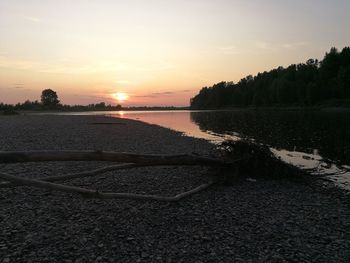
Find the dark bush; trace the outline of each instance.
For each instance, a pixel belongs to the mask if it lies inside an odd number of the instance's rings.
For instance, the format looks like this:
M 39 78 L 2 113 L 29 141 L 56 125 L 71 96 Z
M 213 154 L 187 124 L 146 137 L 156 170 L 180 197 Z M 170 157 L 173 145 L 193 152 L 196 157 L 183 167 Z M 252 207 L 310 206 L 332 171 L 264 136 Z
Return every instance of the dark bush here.
M 259 144 L 246 140 L 241 140 L 239 141 L 226 141 L 221 144 L 220 147 L 224 152 L 226 156 L 230 160 L 240 159 L 234 167 L 234 173 L 239 177 L 251 177 L 255 178 L 259 177 L 272 178 L 286 178 L 298 180 L 302 178 L 305 172 L 298 168 L 290 164 L 284 162 L 275 156 L 267 146 Z

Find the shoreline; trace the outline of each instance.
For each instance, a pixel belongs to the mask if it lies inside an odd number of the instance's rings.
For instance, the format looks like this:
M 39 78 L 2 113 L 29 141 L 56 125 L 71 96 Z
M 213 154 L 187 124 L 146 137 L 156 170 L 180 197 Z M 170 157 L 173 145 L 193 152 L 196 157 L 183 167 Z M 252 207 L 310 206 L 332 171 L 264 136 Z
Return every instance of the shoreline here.
M 231 186 L 217 185 L 177 203 L 170 204 L 124 200 L 87 200 L 77 196 L 26 187 L 14 189 L 0 189 L 0 223 L 2 227 L 0 234 L 0 261 L 21 262 L 35 261 L 62 262 L 196 262 L 240 261 L 267 262 L 299 261 L 320 262 L 347 262 L 350 258 L 350 205 L 346 194 L 320 185 L 300 184 L 285 180 L 266 180 L 252 174 L 257 181 L 237 181 Z M 214 146 L 203 140 L 185 136 L 181 133 L 159 126 L 133 120 L 112 118 L 126 125 L 88 125 L 93 122 L 111 120 L 108 116 L 19 115 L 8 117 L 0 116 L 0 150 L 101 150 L 122 151 L 149 154 L 153 153 L 176 154 L 196 152 L 200 154 L 207 154 L 214 151 Z M 201 167 L 158 167 L 112 172 L 95 177 L 76 180 L 65 184 L 110 191 L 172 195 L 206 182 L 215 171 Z M 82 171 L 104 166 L 102 162 L 73 162 L 61 163 L 54 162 L 43 164 L 0 164 L 1 171 L 35 178 L 41 175 L 54 175 L 75 171 Z
M 310 111 L 333 112 L 346 112 L 350 111 L 350 106 L 332 106 L 325 104 L 326 105 L 303 106 L 262 106 L 258 107 L 254 106 L 239 107 L 241 106 L 233 107 L 210 109 L 194 109 L 182 107 L 173 109 L 160 109 L 156 108 L 154 109 L 150 108 L 140 109 L 130 109 L 110 110 L 106 109 L 96 110 L 81 110 L 83 109 L 76 110 L 72 109 L 66 110 L 15 110 L 10 114 L 5 114 L 0 111 L 0 116 L 13 115 L 27 115 L 36 114 L 40 115 L 51 114 L 64 114 L 75 113 L 112 112 L 168 112 L 175 111 L 173 112 L 189 111 L 193 112 L 222 111 L 283 111 L 303 111 L 307 112 Z

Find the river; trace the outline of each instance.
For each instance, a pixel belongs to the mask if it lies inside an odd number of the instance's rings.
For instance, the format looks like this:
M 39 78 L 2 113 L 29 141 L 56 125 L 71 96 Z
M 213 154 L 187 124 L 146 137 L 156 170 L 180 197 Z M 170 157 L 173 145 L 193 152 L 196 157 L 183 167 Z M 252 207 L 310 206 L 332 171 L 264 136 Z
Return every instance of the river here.
M 72 112 L 59 114 L 80 115 L 104 115 L 137 120 L 166 127 L 181 132 L 185 135 L 205 139 L 213 143 L 218 144 L 224 140 L 229 139 L 237 140 L 242 139 L 249 139 L 269 146 L 276 156 L 301 168 L 315 168 L 316 174 L 334 174 L 328 177 L 342 187 L 350 190 L 350 111 L 342 110 L 316 111 L 294 110 L 252 110 L 209 111 L 128 111 L 106 112 Z

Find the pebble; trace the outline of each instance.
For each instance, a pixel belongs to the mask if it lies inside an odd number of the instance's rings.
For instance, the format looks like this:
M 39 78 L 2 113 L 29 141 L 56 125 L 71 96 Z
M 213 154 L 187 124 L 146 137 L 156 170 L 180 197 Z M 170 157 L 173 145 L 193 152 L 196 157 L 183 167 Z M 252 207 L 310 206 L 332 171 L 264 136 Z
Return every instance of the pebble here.
M 17 189 L 0 189 L 0 262 L 61 262 L 67 260 L 76 263 L 100 261 L 119 262 L 231 262 L 235 260 L 243 262 L 330 262 L 345 263 L 350 256 L 350 214 L 348 197 L 339 191 L 301 183 L 267 180 L 251 175 L 257 182 L 242 180 L 229 186 L 217 185 L 179 202 L 168 204 L 164 203 L 120 200 L 93 200 L 55 192 L 45 195 L 42 190 L 28 187 L 21 187 Z M 127 125 L 106 127 L 96 127 L 86 124 L 105 117 L 74 116 L 17 116 L 16 118 L 0 119 L 0 150 L 35 150 L 72 149 L 83 150 L 98 149 L 131 152 L 174 154 L 191 153 L 196 142 L 196 151 L 203 154 L 212 151 L 213 147 L 204 141 L 186 137 L 169 130 L 135 121 L 123 120 Z M 105 173 L 103 181 L 99 176 L 71 181 L 65 184 L 109 191 L 171 195 L 208 181 L 213 172 L 203 167 L 155 167 Z M 52 162 L 44 164 L 36 163 L 8 165 L 0 164 L 0 172 L 17 172 L 22 176 L 61 174 L 95 169 L 106 165 L 106 163 L 93 162 L 89 163 L 73 162 L 58 163 Z M 45 127 L 45 129 L 30 130 L 31 127 Z

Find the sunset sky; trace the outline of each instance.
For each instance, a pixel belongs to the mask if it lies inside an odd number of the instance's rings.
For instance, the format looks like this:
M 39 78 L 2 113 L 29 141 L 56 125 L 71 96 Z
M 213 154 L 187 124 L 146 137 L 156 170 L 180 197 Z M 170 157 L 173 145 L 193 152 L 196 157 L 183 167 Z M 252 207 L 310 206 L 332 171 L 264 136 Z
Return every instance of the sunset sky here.
M 322 58 L 325 52 L 333 46 L 340 48 L 350 45 L 350 0 L 263 0 L 129 0 L 125 1 L 111 0 L 0 0 L 0 102 L 13 103 L 39 99 L 42 89 L 50 88 L 56 90 L 63 104 L 85 104 L 102 102 L 117 104 L 121 102 L 123 106 L 156 105 L 188 106 L 190 97 L 196 94 L 201 87 L 211 85 L 222 80 L 237 81 L 244 76 L 277 67 L 305 61 L 309 58 Z M 115 96 L 117 92 L 127 94 L 123 97 Z

